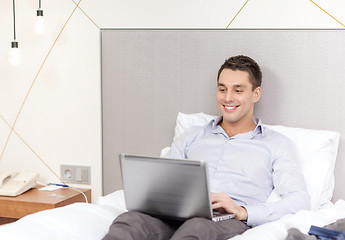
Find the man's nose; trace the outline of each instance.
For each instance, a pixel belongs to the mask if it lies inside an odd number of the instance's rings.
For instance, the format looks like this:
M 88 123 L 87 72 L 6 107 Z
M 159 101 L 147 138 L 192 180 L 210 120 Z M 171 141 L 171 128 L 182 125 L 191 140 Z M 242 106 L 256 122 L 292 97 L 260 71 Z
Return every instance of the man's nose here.
M 225 96 L 225 101 L 230 102 L 234 101 L 234 94 L 232 92 L 228 91 Z

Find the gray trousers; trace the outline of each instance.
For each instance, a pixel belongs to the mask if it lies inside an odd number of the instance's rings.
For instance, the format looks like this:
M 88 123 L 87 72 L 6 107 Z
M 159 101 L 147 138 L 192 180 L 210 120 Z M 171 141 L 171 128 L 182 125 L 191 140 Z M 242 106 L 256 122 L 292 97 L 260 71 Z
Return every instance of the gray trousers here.
M 158 219 L 139 212 L 127 212 L 117 217 L 109 228 L 109 232 L 102 240 L 163 240 L 167 239 L 178 240 L 183 239 L 187 240 L 190 239 L 221 240 L 225 240 L 242 233 L 249 229 L 250 227 L 241 221 L 235 219 L 231 219 L 218 222 L 214 222 L 211 220 L 204 218 L 193 218 L 184 222 Z
M 288 230 L 288 235 L 286 239 L 287 240 L 313 240 L 320 239 L 315 236 L 311 236 L 301 233 L 298 229 L 294 228 L 292 228 Z M 336 230 L 343 232 L 345 232 L 345 217 L 344 219 L 340 219 L 333 223 L 325 226 L 325 228 L 329 229 Z

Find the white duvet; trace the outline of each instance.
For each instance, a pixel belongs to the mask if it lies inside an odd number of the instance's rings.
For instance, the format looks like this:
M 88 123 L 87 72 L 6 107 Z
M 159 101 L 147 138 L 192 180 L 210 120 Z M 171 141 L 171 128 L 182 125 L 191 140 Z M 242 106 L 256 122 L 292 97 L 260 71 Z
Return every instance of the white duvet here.
M 107 232 L 112 222 L 117 216 L 125 211 L 123 191 L 118 191 L 100 198 L 96 204 L 78 203 L 72 204 L 64 207 L 43 211 L 24 217 L 16 222 L 0 226 L 0 240 L 23 240 L 27 239 L 38 240 L 96 240 L 102 239 Z M 303 233 L 307 233 L 311 225 L 323 226 L 345 217 L 345 200 L 340 200 L 330 207 L 314 211 L 301 211 L 292 215 L 287 215 L 279 220 L 252 228 L 241 235 L 232 238 L 233 240 L 252 239 L 277 240 L 286 238 L 288 229 L 293 228 L 300 229 Z

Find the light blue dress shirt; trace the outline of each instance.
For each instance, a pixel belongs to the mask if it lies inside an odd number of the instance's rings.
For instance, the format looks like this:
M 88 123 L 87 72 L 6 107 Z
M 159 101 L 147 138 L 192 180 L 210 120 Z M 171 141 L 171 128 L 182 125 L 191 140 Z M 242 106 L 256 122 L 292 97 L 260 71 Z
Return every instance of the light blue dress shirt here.
M 305 182 L 298 161 L 298 155 L 294 144 L 286 137 L 279 133 L 264 127 L 259 119 L 253 119 L 257 125 L 254 131 L 236 135 L 230 138 L 218 123 L 222 120 L 221 116 L 202 127 L 194 127 L 188 130 L 177 139 L 172 145 L 168 156 L 174 158 L 182 158 L 207 161 L 210 184 L 210 190 L 214 193 L 226 193 L 239 205 L 245 207 L 248 213 L 247 225 L 253 226 L 276 220 L 288 213 L 294 213 L 302 209 L 310 209 L 310 198 L 307 192 Z M 272 203 L 265 203 L 274 188 L 282 196 L 282 200 Z

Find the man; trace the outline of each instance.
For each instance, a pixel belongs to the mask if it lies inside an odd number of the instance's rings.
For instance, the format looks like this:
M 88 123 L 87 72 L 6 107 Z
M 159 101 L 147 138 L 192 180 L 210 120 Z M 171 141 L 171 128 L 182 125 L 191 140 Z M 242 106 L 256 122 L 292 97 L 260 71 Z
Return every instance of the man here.
M 193 218 L 184 222 L 170 221 L 154 218 L 142 213 L 132 212 L 126 213 L 118 217 L 111 226 L 108 235 L 103 239 L 208 239 L 228 239 L 247 230 L 252 226 L 275 220 L 288 213 L 294 213 L 301 209 L 310 209 L 310 200 L 298 162 L 298 156 L 295 148 L 290 140 L 278 133 L 263 127 L 261 121 L 253 116 L 254 106 L 261 96 L 261 89 L 262 73 L 257 63 L 249 57 L 240 55 L 227 59 L 219 70 L 217 79 L 218 87 L 216 98 L 222 116 L 213 120 L 205 126 L 192 128 L 188 130 L 172 144 L 169 156 L 175 158 L 187 158 L 204 160 L 208 163 L 212 205 L 213 209 L 223 212 L 234 213 L 236 218 L 217 222 L 202 218 Z M 282 196 L 282 200 L 272 203 L 265 202 L 274 188 Z

